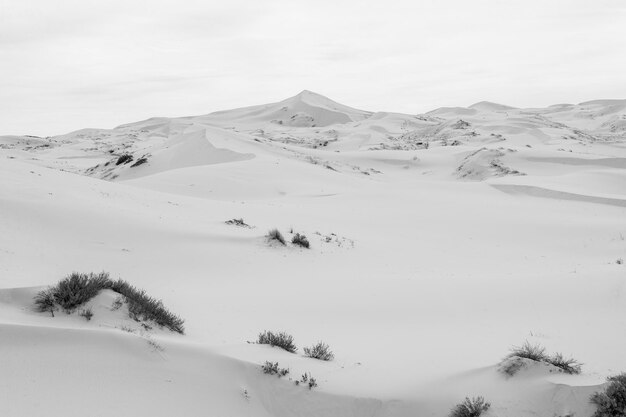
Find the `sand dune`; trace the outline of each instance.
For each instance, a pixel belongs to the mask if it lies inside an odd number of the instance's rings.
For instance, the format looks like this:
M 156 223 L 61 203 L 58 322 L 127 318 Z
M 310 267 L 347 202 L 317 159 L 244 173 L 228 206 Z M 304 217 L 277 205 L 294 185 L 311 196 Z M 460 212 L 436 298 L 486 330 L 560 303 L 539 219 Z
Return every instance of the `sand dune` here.
M 0 389 L 10 401 L 0 401 L 1 416 L 85 416 L 97 408 L 102 416 L 174 415 L 301 416 L 442 416 L 467 396 L 482 395 L 493 404 L 489 414 L 503 417 L 591 415 L 590 394 L 603 388 L 606 376 L 625 370 L 623 319 L 626 310 L 623 260 L 626 256 L 626 208 L 624 101 L 606 100 L 536 109 L 518 109 L 485 101 L 466 107 L 443 108 L 421 115 L 356 110 L 309 91 L 280 102 L 191 117 L 150 119 L 109 129 L 86 129 L 51 138 L 0 136 L 0 369 Z M 111 309 L 118 295 L 107 288 L 88 302 L 95 316 L 88 322 L 78 311 L 36 312 L 33 307 L 33 295 L 72 272 L 104 271 L 146 290 L 186 320 L 185 336 L 132 320 L 127 309 Z M 543 363 L 532 363 L 519 374 L 508 378 L 497 367 L 510 348 L 527 340 L 583 362 L 581 375 L 567 375 Z M 292 333 L 300 350 L 295 354 L 251 342 L 265 329 Z M 329 344 L 336 355 L 330 363 L 305 357 L 302 349 L 321 340 Z M 283 379 L 261 372 L 264 361 L 278 362 L 291 371 Z M 277 227 L 286 237 L 286 246 L 268 243 L 265 234 Z M 319 384 L 311 390 L 294 382 L 309 372 Z M 307 235 L 309 250 L 290 243 L 297 232 Z M 248 227 L 224 222 L 242 218 Z

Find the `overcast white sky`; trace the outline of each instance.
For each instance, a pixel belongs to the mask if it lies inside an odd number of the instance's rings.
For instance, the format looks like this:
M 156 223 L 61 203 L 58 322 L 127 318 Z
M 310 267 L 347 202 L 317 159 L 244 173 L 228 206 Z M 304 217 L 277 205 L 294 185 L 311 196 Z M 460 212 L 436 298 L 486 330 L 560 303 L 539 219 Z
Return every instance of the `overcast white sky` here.
M 483 99 L 523 107 L 606 98 L 626 98 L 626 0 L 437 0 L 427 1 L 279 0 L 273 1 L 213 0 L 0 0 L 0 134 L 54 135 L 85 127 L 110 127 L 155 116 L 181 116 L 278 101 L 309 89 L 356 108 L 416 113 L 450 105 L 466 106 Z

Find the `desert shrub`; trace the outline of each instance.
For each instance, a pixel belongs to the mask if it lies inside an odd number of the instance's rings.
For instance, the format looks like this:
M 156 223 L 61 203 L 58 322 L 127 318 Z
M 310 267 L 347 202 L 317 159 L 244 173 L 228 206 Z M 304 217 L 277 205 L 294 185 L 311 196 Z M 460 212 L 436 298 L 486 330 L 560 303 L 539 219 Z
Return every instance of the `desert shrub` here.
M 565 373 L 570 374 L 580 374 L 582 365 L 576 360 L 572 358 L 566 358 L 560 353 L 556 353 L 545 360 L 546 362 L 551 364 L 556 367 L 560 369 Z
M 151 320 L 159 325 L 167 328 L 172 331 L 184 334 L 184 320 L 178 316 L 166 309 L 161 300 L 156 299 L 147 295 L 144 290 L 141 290 L 120 279 L 111 283 L 111 289 L 125 297 L 128 307 L 130 317 L 137 321 L 144 320 Z
M 462 403 L 456 405 L 452 410 L 449 416 L 452 417 L 479 417 L 482 413 L 487 411 L 491 405 L 488 401 L 487 403 L 482 396 L 478 396 L 471 399 L 467 397 L 465 399 Z
M 279 365 L 277 361 L 273 363 L 269 361 L 267 361 L 262 365 L 262 369 L 265 374 L 274 375 L 278 375 L 279 378 L 288 375 L 290 371 L 289 370 L 288 368 L 279 368 Z
M 89 308 L 81 310 L 80 315 L 80 316 L 84 317 L 87 321 L 90 321 L 93 316 L 93 312 L 91 308 Z
M 131 162 L 133 160 L 133 156 L 130 154 L 123 154 L 117 159 L 116 164 L 117 165 L 119 165 Z
M 592 417 L 622 417 L 626 416 L 626 372 L 618 375 L 609 377 L 607 379 L 609 383 L 604 392 L 597 392 L 592 395 L 590 401 L 598 407 Z
M 41 291 L 35 296 L 34 301 L 37 311 L 42 312 L 50 312 L 53 318 L 54 316 L 54 312 L 56 305 L 55 303 L 54 292 L 52 288 L 48 288 L 48 289 Z
M 131 165 L 131 169 L 133 167 L 136 167 L 148 162 L 148 161 L 147 157 L 143 156 L 144 157 L 139 158 L 135 163 Z
M 513 347 L 507 358 L 516 357 L 525 358 L 541 362 L 546 361 L 548 358 L 545 352 L 545 347 L 538 345 L 531 345 L 527 340 L 522 346 L 518 347 Z
M 248 228 L 252 227 L 250 225 L 246 224 L 242 218 L 237 219 L 235 218 L 232 219 L 225 222 L 226 224 L 231 225 Z
M 320 341 L 316 344 L 311 347 L 306 347 L 302 350 L 304 350 L 304 354 L 308 357 L 325 361 L 330 361 L 334 358 L 334 354 L 330 349 L 328 345 Z
M 616 261 L 616 264 L 621 265 L 625 262 L 624 261 L 622 258 L 618 258 Z
M 166 309 L 161 301 L 147 295 L 144 290 L 140 290 L 120 279 L 116 281 L 111 280 L 108 273 L 104 272 L 97 274 L 74 273 L 60 281 L 57 285 L 37 294 L 34 301 L 37 309 L 41 311 L 49 311 L 53 312 L 55 305 L 58 305 L 68 313 L 93 298 L 103 289 L 110 289 L 120 294 L 128 305 L 129 315 L 136 320 L 151 320 L 159 325 L 179 333 L 184 334 L 184 320 Z M 113 305 L 114 308 L 119 301 L 116 300 Z
M 309 248 L 310 246 L 309 242 L 305 235 L 301 235 L 300 233 L 296 233 L 293 237 L 292 239 L 292 243 L 299 246 L 306 248 Z
M 73 272 L 67 277 L 63 279 L 52 289 L 56 303 L 67 312 L 70 312 L 79 306 L 85 303 L 97 295 L 101 290 L 110 288 L 110 281 L 108 273 L 103 272 L 98 274 L 88 274 Z
M 302 379 L 294 381 L 295 385 L 305 384 L 308 385 L 308 388 L 311 389 L 318 386 L 318 385 L 315 378 L 313 378 L 310 374 L 306 373 L 304 373 L 301 378 Z
M 281 232 L 277 229 L 273 229 L 268 232 L 267 237 L 269 241 L 273 240 L 277 241 L 283 245 L 287 245 L 286 244 L 285 240 Z
M 499 370 L 507 375 L 512 376 L 527 365 L 528 362 L 524 362 L 524 359 L 550 364 L 554 366 L 564 373 L 573 374 L 580 374 L 582 365 L 578 361 L 572 358 L 566 358 L 560 353 L 556 353 L 550 356 L 546 354 L 544 346 L 538 345 L 533 345 L 526 341 L 521 347 L 513 347 L 510 352 L 500 364 Z
M 262 365 L 262 369 L 265 374 L 268 374 L 273 375 L 278 373 L 278 362 L 273 363 L 268 361 L 267 361 Z
M 293 337 L 285 332 L 281 332 L 275 333 L 271 331 L 264 331 L 258 335 L 257 344 L 268 344 L 274 347 L 274 346 L 279 347 L 291 353 L 295 353 L 297 351 L 297 347 L 294 343 Z

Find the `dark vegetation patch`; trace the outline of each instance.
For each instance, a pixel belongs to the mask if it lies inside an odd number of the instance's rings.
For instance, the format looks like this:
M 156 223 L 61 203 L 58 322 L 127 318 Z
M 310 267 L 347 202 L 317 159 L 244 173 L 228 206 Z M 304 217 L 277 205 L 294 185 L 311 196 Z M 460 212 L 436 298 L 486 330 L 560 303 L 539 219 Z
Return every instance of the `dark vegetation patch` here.
M 262 365 L 262 369 L 265 374 L 274 375 L 278 375 L 278 377 L 287 376 L 285 375 L 289 374 L 289 368 L 279 368 L 279 365 L 277 361 L 273 363 L 269 361 L 267 361 Z
M 266 236 L 270 242 L 272 241 L 276 241 L 283 245 L 287 245 L 284 237 L 281 232 L 277 229 L 276 228 L 271 230 L 270 230 Z
M 603 392 L 597 392 L 592 395 L 590 400 L 597 408 L 592 417 L 622 417 L 626 416 L 626 373 L 622 373 L 618 375 L 607 377 L 609 384 Z
M 148 162 L 148 161 L 147 157 L 143 156 L 144 157 L 139 158 L 136 162 L 131 165 L 131 168 L 136 167 L 137 167 Z
M 133 160 L 133 156 L 130 154 L 123 154 L 117 159 L 116 164 L 117 165 L 125 164 L 130 162 Z
M 482 396 L 481 396 L 471 398 L 467 397 L 465 399 L 462 403 L 456 405 L 452 410 L 449 416 L 452 417 L 479 417 L 482 413 L 487 411 L 491 405 L 488 401 L 487 403 Z
M 258 335 L 257 344 L 267 344 L 274 347 L 278 347 L 283 349 L 291 353 L 295 353 L 297 349 L 296 345 L 295 345 L 293 336 L 288 334 L 285 332 L 280 332 L 264 331 Z
M 308 249 L 310 246 L 309 242 L 307 238 L 304 234 L 297 233 L 293 236 L 292 241 L 293 245 L 297 245 Z
M 120 294 L 123 298 L 123 302 L 127 303 L 130 317 L 137 321 L 151 321 L 172 331 L 184 334 L 184 320 L 166 309 L 161 301 L 147 295 L 144 290 L 140 290 L 123 280 L 111 280 L 108 273 L 104 272 L 97 274 L 91 273 L 87 274 L 74 272 L 62 280 L 56 285 L 40 292 L 34 298 L 36 309 L 41 312 L 50 312 L 53 316 L 57 306 L 69 314 L 77 308 L 96 296 L 101 290 L 109 289 Z
M 326 361 L 330 361 L 334 358 L 334 354 L 330 349 L 328 345 L 320 341 L 316 344 L 311 347 L 307 347 L 303 348 L 305 356 L 312 358 L 321 360 Z
M 512 348 L 511 351 L 505 358 L 500 365 L 500 370 L 511 377 L 527 365 L 522 359 L 532 360 L 536 362 L 549 364 L 559 369 L 561 372 L 569 374 L 580 374 L 582 369 L 582 364 L 572 358 L 567 358 L 561 353 L 556 353 L 552 355 L 547 355 L 545 347 L 538 344 L 532 345 L 527 341 L 521 346 Z
M 245 223 L 245 221 L 241 218 L 238 219 L 234 218 L 225 222 L 226 224 L 240 227 L 251 228 L 251 226 Z

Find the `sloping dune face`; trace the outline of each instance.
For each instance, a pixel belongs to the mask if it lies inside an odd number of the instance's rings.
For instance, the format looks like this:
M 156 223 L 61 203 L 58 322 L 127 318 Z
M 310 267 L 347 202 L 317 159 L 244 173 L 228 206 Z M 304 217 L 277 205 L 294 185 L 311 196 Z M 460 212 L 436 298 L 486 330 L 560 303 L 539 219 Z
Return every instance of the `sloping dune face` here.
M 254 153 L 241 153 L 225 148 L 218 148 L 212 144 L 204 128 L 194 129 L 193 128 L 173 137 L 169 137 L 164 143 L 149 149 L 145 149 L 138 160 L 145 158 L 147 162 L 133 167 L 133 163 L 125 165 L 129 168 L 116 171 L 114 175 L 118 175 L 120 180 L 141 177 L 167 171 L 190 167 L 228 163 L 248 160 L 254 158 Z
M 483 417 L 591 416 L 596 408 L 588 399 L 606 386 L 606 377 L 626 370 L 624 319 L 626 315 L 626 134 L 620 127 L 626 116 L 622 101 L 605 100 L 537 109 L 518 109 L 487 102 L 417 114 L 359 111 L 307 91 L 281 102 L 193 117 L 153 118 L 108 129 L 83 129 L 53 138 L 0 137 L 0 394 L 0 416 L 126 416 L 375 417 L 445 416 L 466 397 L 482 396 L 492 405 Z M 56 305 L 37 310 L 34 297 L 73 272 L 103 272 L 137 287 L 184 320 L 184 336 L 134 313 L 126 299 L 110 285 L 72 311 Z M 526 342 L 543 347 L 550 357 L 573 358 L 583 364 L 579 375 L 544 361 L 505 355 Z M 298 349 L 295 353 L 255 342 L 264 330 L 291 334 Z M 311 358 L 303 352 L 320 341 L 328 344 L 335 357 L 330 362 Z M 267 361 L 285 371 L 282 377 L 263 372 Z M 267 236 L 275 228 L 283 236 L 284 244 Z

